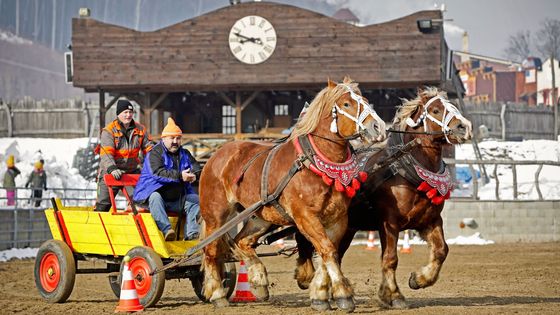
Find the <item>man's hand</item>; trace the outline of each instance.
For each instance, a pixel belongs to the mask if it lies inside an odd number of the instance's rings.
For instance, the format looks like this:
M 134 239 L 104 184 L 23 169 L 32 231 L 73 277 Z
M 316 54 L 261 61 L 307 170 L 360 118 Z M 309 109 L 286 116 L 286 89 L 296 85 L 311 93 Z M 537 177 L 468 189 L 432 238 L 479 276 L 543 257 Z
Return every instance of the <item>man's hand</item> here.
M 182 178 L 184 182 L 186 182 L 193 183 L 196 179 L 196 175 L 190 171 L 190 168 L 185 170 L 180 174 L 182 174 Z
M 119 180 L 123 174 L 124 173 L 123 171 L 119 169 L 116 169 L 112 171 L 111 174 L 116 180 Z

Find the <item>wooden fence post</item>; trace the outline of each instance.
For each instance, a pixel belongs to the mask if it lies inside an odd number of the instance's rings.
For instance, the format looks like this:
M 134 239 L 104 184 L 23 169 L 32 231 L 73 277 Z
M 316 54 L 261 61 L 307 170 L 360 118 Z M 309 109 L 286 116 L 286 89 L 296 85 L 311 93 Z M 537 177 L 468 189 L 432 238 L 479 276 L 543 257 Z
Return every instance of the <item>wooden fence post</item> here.
M 502 135 L 502 141 L 505 141 L 506 139 L 506 123 L 505 118 L 506 108 L 506 104 L 502 104 L 500 115 L 500 118 L 502 130 L 501 129 Z

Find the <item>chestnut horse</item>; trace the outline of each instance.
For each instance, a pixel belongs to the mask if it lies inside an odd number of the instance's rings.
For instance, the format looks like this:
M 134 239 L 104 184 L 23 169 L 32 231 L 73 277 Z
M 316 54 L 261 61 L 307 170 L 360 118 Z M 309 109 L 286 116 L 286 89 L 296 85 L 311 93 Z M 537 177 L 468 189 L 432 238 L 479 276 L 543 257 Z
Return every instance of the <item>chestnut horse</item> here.
M 349 227 L 339 247 L 339 252 L 341 260 L 358 230 L 376 230 L 380 233 L 382 276 L 378 296 L 383 305 L 398 308 L 407 308 L 406 300 L 400 291 L 395 278 L 398 263 L 397 246 L 399 232 L 408 229 L 415 229 L 428 244 L 430 249 L 429 263 L 410 275 L 409 288 L 416 289 L 428 287 L 436 282 L 443 263 L 448 253 L 448 247 L 445 241 L 441 215 L 444 205 L 444 201 L 448 198 L 453 182 L 442 159 L 442 150 L 445 145 L 461 144 L 470 139 L 472 135 L 471 123 L 446 99 L 446 95 L 435 88 L 428 88 L 419 92 L 416 99 L 404 103 L 397 112 L 393 122 L 394 131 L 389 138 L 386 147 L 368 160 L 366 170 L 390 157 L 406 144 L 418 138 L 421 142 L 394 162 L 370 175 L 362 190 L 353 200 L 349 210 Z M 313 272 L 313 265 L 311 261 L 313 250 L 302 236 L 297 235 L 299 254 L 295 277 L 301 288 L 307 288 Z
M 244 261 L 248 267 L 249 282 L 258 299 L 267 300 L 269 296 L 266 268 L 257 256 L 255 250 L 257 240 L 272 226 L 295 225 L 320 254 L 321 263 L 311 283 L 310 298 L 315 309 L 327 309 L 330 287 L 340 309 L 350 311 L 354 310 L 353 293 L 351 285 L 341 272 L 337 252 L 338 245 L 347 228 L 347 210 L 351 199 L 348 194 L 352 187 L 324 184 L 326 179 L 309 169 L 309 162 L 296 149 L 299 137 L 308 137 L 319 155 L 337 165 L 350 160 L 355 161 L 355 155 L 350 152 L 349 139 L 360 137 L 369 142 L 385 140 L 385 124 L 373 110 L 354 83 L 346 77 L 342 83 L 337 84 L 329 80 L 328 86 L 318 93 L 303 116 L 298 121 L 290 138 L 285 142 L 275 145 L 270 143 L 247 141 L 236 141 L 225 144 L 209 160 L 203 170 L 200 180 L 200 203 L 203 222 L 203 233 L 206 237 L 225 224 L 231 216 L 268 198 L 280 183 L 285 182 L 286 174 L 291 174 L 284 189 L 275 201 L 266 203 L 258 210 L 232 242 L 224 235 L 204 248 L 203 266 L 205 279 L 203 293 L 215 306 L 227 306 L 226 290 L 222 287 L 222 271 L 224 262 L 232 249 L 235 257 Z

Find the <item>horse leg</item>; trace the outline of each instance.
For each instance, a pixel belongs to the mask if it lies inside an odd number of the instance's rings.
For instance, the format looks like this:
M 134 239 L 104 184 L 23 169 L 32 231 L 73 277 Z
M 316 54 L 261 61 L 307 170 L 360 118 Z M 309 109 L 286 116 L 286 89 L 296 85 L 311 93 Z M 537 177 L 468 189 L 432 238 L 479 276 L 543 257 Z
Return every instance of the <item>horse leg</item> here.
M 315 269 L 312 260 L 314 249 L 312 245 L 300 232 L 295 232 L 295 238 L 297 243 L 298 251 L 298 256 L 296 264 L 296 268 L 294 277 L 297 281 L 299 288 L 303 290 L 308 289 L 311 282 L 315 273 Z
M 350 246 L 357 231 L 351 229 L 347 229 L 338 247 L 339 261 L 340 264 L 342 264 L 342 260 L 345 253 L 348 249 Z
M 441 219 L 432 227 L 421 231 L 421 235 L 428 243 L 430 250 L 430 254 L 429 263 L 416 272 L 412 272 L 409 281 L 409 287 L 413 289 L 418 289 L 432 286 L 437 281 L 442 265 L 446 258 L 448 253 L 448 247 L 445 241 L 444 236 Z
M 310 286 L 310 295 L 312 302 L 312 307 L 317 310 L 322 310 L 328 303 L 329 292 L 328 291 L 328 283 L 330 282 L 333 299 L 335 300 L 339 309 L 351 312 L 355 309 L 355 304 L 353 300 L 353 289 L 348 279 L 342 273 L 340 266 L 336 247 L 346 228 L 347 221 L 343 218 L 337 222 L 336 226 L 328 230 L 324 229 L 319 218 L 307 216 L 304 222 L 296 222 L 297 226 L 304 236 L 309 239 L 314 246 L 318 253 L 321 261 L 317 261 L 316 271 Z
M 245 225 L 239 234 L 235 238 L 236 247 L 235 254 L 247 264 L 249 282 L 256 297 L 261 301 L 267 301 L 269 298 L 269 293 L 268 288 L 269 284 L 266 267 L 258 257 L 255 250 L 255 245 L 259 238 L 267 232 L 272 225 L 272 224 L 257 217 L 253 217 Z
M 227 290 L 223 288 L 222 277 L 224 267 L 224 257 L 229 251 L 229 247 L 223 236 L 212 242 L 204 248 L 202 268 L 204 271 L 203 295 L 217 307 L 224 307 L 229 305 L 227 298 Z M 202 232 L 202 238 L 209 236 L 226 222 L 229 214 L 235 211 L 236 205 L 228 203 L 225 192 L 221 186 L 217 186 L 210 199 L 204 194 L 209 192 L 202 191 L 200 201 L 201 215 L 203 219 Z
M 405 301 L 404 297 L 400 291 L 396 281 L 396 269 L 398 265 L 397 246 L 399 232 L 398 229 L 391 228 L 385 224 L 379 231 L 382 250 L 382 263 L 381 261 L 382 269 L 382 274 L 381 281 L 378 293 L 378 296 L 381 302 L 386 306 L 398 308 L 407 308 L 408 306 Z

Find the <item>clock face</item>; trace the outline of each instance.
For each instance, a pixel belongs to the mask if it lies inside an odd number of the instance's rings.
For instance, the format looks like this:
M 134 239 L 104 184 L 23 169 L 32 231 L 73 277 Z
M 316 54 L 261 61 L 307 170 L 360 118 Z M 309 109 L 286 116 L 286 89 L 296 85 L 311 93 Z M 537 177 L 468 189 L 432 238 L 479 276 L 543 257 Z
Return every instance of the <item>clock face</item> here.
M 253 15 L 242 18 L 235 22 L 230 31 L 229 36 L 229 46 L 232 53 L 239 61 L 249 64 L 258 64 L 264 62 L 271 56 L 275 49 L 277 40 L 276 33 L 271 23 L 263 17 Z

